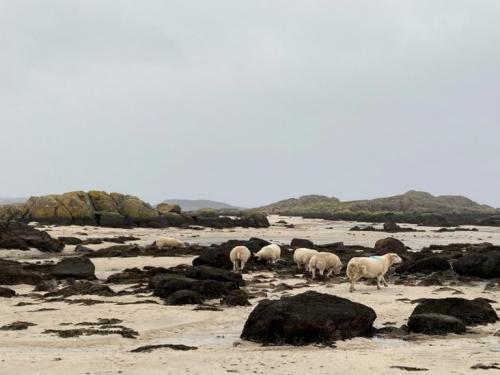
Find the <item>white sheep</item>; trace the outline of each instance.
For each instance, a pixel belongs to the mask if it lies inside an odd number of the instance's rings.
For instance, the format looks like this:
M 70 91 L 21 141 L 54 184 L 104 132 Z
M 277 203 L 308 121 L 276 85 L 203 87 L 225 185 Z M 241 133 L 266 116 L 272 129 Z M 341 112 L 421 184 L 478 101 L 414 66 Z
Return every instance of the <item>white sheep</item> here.
M 332 253 L 326 252 L 318 252 L 317 254 L 313 255 L 310 259 L 308 267 L 312 274 L 312 278 L 315 278 L 316 269 L 319 270 L 319 274 L 323 277 L 324 272 L 327 271 L 326 278 L 330 277 L 333 272 L 338 275 L 342 268 L 342 264 L 340 258 L 336 255 Z
M 355 291 L 354 284 L 355 282 L 362 278 L 377 278 L 377 288 L 381 290 L 380 283 L 381 282 L 387 287 L 388 285 L 384 277 L 391 265 L 401 263 L 402 259 L 395 253 L 388 253 L 382 256 L 360 257 L 353 257 L 348 263 L 346 272 L 351 284 L 350 288 L 350 292 Z
M 293 259 L 297 266 L 300 271 L 303 265 L 306 271 L 310 270 L 309 269 L 308 267 L 310 259 L 313 255 L 318 254 L 318 251 L 312 249 L 304 248 L 299 248 L 295 250 L 293 255 Z
M 281 249 L 278 245 L 274 244 L 270 244 L 270 245 L 265 246 L 258 251 L 255 255 L 258 259 L 262 259 L 266 261 L 270 261 L 274 264 L 280 257 L 281 253 Z
M 177 239 L 172 237 L 159 237 L 154 243 L 159 249 L 175 247 L 184 247 L 184 243 L 183 243 Z
M 245 265 L 251 257 L 251 253 L 249 249 L 245 246 L 235 246 L 231 251 L 229 255 L 230 259 L 233 264 L 233 271 L 236 271 L 238 267 L 242 270 L 244 269 Z

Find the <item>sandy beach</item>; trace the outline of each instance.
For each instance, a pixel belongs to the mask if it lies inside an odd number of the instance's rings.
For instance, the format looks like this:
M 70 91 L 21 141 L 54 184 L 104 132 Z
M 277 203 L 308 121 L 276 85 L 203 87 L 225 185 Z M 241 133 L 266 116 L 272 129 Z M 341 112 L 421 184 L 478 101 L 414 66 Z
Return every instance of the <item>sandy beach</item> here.
M 19 321 L 27 321 L 36 324 L 23 331 L 0 331 L 0 373 L 45 374 L 216 374 L 229 373 L 252 374 L 292 374 L 305 372 L 317 374 L 347 373 L 368 374 L 378 373 L 401 374 L 407 372 L 392 366 L 404 366 L 426 369 L 428 374 L 469 374 L 494 373 L 495 370 L 470 370 L 471 366 L 480 363 L 500 362 L 500 337 L 493 335 L 500 330 L 500 322 L 468 329 L 466 335 L 429 336 L 412 334 L 406 340 L 375 337 L 338 341 L 335 348 L 314 346 L 297 347 L 287 346 L 263 346 L 239 339 L 247 317 L 261 298 L 251 299 L 252 306 L 223 308 L 223 311 L 194 311 L 192 306 L 166 306 L 159 298 L 148 295 L 130 295 L 111 297 L 77 296 L 105 302 L 91 305 L 48 302 L 30 294 L 34 287 L 27 285 L 12 286 L 20 296 L 0 300 L 1 325 Z M 294 230 L 274 225 L 267 229 L 204 230 L 200 231 L 173 229 L 164 230 L 146 229 L 118 229 L 86 227 L 51 227 L 48 232 L 54 237 L 85 232 L 89 238 L 130 234 L 141 238 L 137 243 L 148 244 L 160 235 L 171 235 L 188 242 L 207 244 L 221 242 L 231 238 L 246 239 L 253 236 L 285 243 L 296 237 L 308 238 L 317 243 L 338 242 L 370 246 L 379 238 L 387 237 L 387 233 L 371 232 L 348 232 L 353 223 L 284 218 L 295 225 Z M 436 286 L 422 287 L 391 284 L 380 291 L 373 286 L 360 284 L 357 292 L 350 294 L 344 275 L 325 282 L 314 282 L 305 287 L 278 292 L 272 290 L 275 283 L 298 284 L 304 280 L 299 277 L 277 279 L 273 273 L 265 273 L 270 283 L 248 285 L 248 291 L 266 290 L 270 299 L 311 290 L 345 297 L 373 308 L 378 315 L 374 325 L 378 328 L 388 324 L 398 326 L 404 324 L 415 307 L 411 300 L 427 297 L 450 297 L 460 293 L 460 297 L 499 300 L 500 291 L 485 291 L 485 281 L 443 290 Z M 426 232 L 394 234 L 415 251 L 426 245 L 459 242 L 490 242 L 500 245 L 500 229 L 486 227 L 474 232 L 435 233 L 433 228 L 418 227 Z M 42 332 L 47 329 L 59 329 L 82 322 L 96 322 L 99 318 L 120 319 L 123 325 L 140 333 L 137 339 L 128 339 L 117 335 L 62 338 Z M 96 275 L 100 280 L 129 267 L 159 266 L 168 267 L 191 263 L 193 257 L 136 257 L 132 258 L 104 258 L 92 259 L 96 267 Z M 181 344 L 198 348 L 187 351 L 160 349 L 147 353 L 130 353 L 136 347 L 158 344 Z M 34 250 L 27 252 L 2 251 L 3 256 L 16 257 L 19 252 L 26 262 L 51 258 Z M 152 299 L 159 304 L 117 304 Z M 113 285 L 115 291 L 126 289 L 131 285 Z M 256 273 L 245 273 L 244 278 L 249 281 Z M 68 245 L 63 256 L 71 254 L 72 248 Z M 494 303 L 494 308 L 500 311 L 500 304 Z M 274 224 L 279 219 L 272 216 L 271 220 Z M 96 249 L 104 245 L 93 245 Z

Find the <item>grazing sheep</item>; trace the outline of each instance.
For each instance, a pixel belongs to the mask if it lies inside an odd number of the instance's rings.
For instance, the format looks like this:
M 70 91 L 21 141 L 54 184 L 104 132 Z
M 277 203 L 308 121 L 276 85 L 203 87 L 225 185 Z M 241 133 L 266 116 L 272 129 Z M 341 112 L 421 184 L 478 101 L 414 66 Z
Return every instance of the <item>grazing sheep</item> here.
M 266 261 L 270 261 L 274 264 L 280 257 L 281 253 L 281 249 L 278 245 L 274 244 L 270 244 L 270 245 L 265 246 L 258 251 L 255 255 L 258 259 L 262 259 Z
M 328 271 L 326 275 L 327 278 L 330 277 L 333 272 L 338 275 L 342 268 L 342 264 L 340 258 L 336 255 L 332 253 L 326 252 L 318 252 L 317 254 L 313 255 L 310 259 L 308 267 L 312 274 L 312 277 L 314 280 L 315 276 L 316 269 L 319 270 L 319 274 L 323 277 L 324 271 Z
M 244 269 L 245 265 L 251 257 L 251 253 L 249 249 L 245 246 L 236 246 L 231 250 L 230 255 L 230 259 L 233 264 L 233 271 L 237 270 L 239 264 L 240 271 Z
M 183 243 L 177 239 L 172 237 L 162 237 L 157 239 L 154 243 L 159 249 L 175 247 L 184 247 L 184 243 Z
M 350 288 L 350 292 L 355 291 L 354 284 L 355 282 L 362 278 L 377 278 L 377 288 L 381 290 L 380 283 L 381 282 L 387 287 L 388 285 L 384 277 L 391 265 L 401 263 L 402 259 L 395 253 L 388 253 L 382 256 L 362 257 L 353 257 L 348 263 L 346 272 L 351 284 Z
M 312 249 L 304 248 L 299 248 L 295 250 L 293 255 L 293 259 L 297 266 L 300 271 L 303 265 L 306 271 L 310 270 L 309 269 L 308 267 L 310 259 L 313 255 L 318 254 L 318 251 Z

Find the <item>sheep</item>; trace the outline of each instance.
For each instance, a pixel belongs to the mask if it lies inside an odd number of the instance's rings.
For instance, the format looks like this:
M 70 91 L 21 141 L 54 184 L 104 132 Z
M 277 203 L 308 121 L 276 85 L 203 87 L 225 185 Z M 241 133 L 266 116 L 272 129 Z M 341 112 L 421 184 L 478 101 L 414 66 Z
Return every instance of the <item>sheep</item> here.
M 270 261 L 274 264 L 280 257 L 281 253 L 281 249 L 278 245 L 274 244 L 270 244 L 270 245 L 265 246 L 258 251 L 255 255 L 258 259 L 262 259 L 266 261 Z
M 230 259 L 233 264 L 233 271 L 236 271 L 238 267 L 239 262 L 240 270 L 244 270 L 245 265 L 251 257 L 251 253 L 249 249 L 245 246 L 235 246 L 231 251 L 229 255 Z
M 312 278 L 315 278 L 316 269 L 318 269 L 321 276 L 323 277 L 324 271 L 328 271 L 326 275 L 327 278 L 330 277 L 333 272 L 337 275 L 339 274 L 342 268 L 342 264 L 340 258 L 336 255 L 332 253 L 326 252 L 319 252 L 313 255 L 310 259 L 308 266 L 312 274 Z
M 313 255 L 318 254 L 318 251 L 312 249 L 304 248 L 299 248 L 295 250 L 293 255 L 293 259 L 297 266 L 299 270 L 300 270 L 303 265 L 305 269 L 307 271 L 309 270 L 308 266 L 310 260 Z
M 381 282 L 387 287 L 388 285 L 384 277 L 391 265 L 401 263 L 402 259 L 395 253 L 388 253 L 382 256 L 362 257 L 353 257 L 348 263 L 346 272 L 350 282 L 350 292 L 355 291 L 354 284 L 355 282 L 362 278 L 377 278 L 377 288 L 381 290 L 380 283 Z
M 184 243 L 183 243 L 177 239 L 172 237 L 162 237 L 157 239 L 154 243 L 154 245 L 160 249 L 172 247 L 184 247 Z

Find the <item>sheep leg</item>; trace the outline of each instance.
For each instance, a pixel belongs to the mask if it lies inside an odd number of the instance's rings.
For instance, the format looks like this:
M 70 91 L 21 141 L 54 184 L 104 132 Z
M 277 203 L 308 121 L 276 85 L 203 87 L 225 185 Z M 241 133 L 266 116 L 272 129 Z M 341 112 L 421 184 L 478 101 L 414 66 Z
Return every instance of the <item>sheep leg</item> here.
M 237 269 L 237 264 L 238 262 L 237 261 L 233 261 L 233 271 L 236 271 Z
M 314 268 L 312 268 L 311 271 L 312 275 L 312 279 L 316 278 L 315 277 L 315 273 L 316 269 Z
M 355 281 L 354 278 L 350 280 L 350 285 L 351 283 L 349 291 L 351 292 L 355 291 L 355 289 L 354 285 Z
M 388 287 L 388 283 L 386 281 L 384 276 L 382 276 L 382 282 L 385 287 Z
M 329 270 L 326 276 L 328 278 L 330 278 L 333 271 L 333 269 L 332 269 L 330 270 Z
M 380 282 L 381 282 L 382 276 L 377 276 L 377 289 L 381 290 L 379 289 L 381 289 Z
M 240 269 L 243 270 L 245 266 L 245 261 L 241 261 L 240 264 Z

